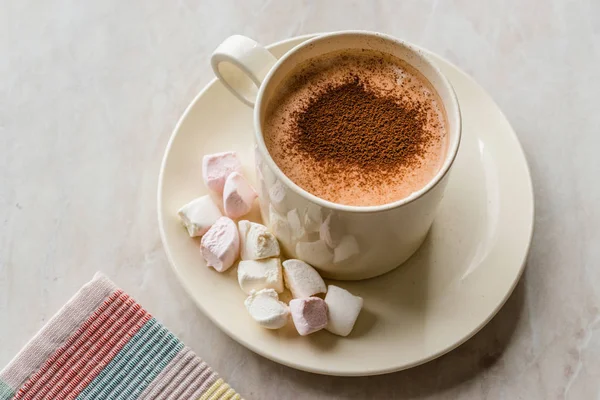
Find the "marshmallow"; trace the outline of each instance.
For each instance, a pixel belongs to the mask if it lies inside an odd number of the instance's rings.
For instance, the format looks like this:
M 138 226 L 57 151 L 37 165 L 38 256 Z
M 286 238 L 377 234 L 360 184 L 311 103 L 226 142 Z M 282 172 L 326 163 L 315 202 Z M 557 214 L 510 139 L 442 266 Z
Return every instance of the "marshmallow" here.
M 340 242 L 343 236 L 343 228 L 340 219 L 333 214 L 329 214 L 321 226 L 319 231 L 320 239 L 324 241 L 332 249 L 336 247 Z
M 347 336 L 352 330 L 354 326 L 363 305 L 363 298 L 353 295 L 346 290 L 329 284 L 325 302 L 328 307 L 328 323 L 325 329 L 332 333 L 342 336 Z
M 246 214 L 251 210 L 254 199 L 256 199 L 257 195 L 253 187 L 248 182 L 243 175 L 238 172 L 233 172 L 226 179 L 223 192 L 223 201 L 225 213 L 229 218 L 238 218 Z
M 306 298 L 314 295 L 318 293 L 325 293 L 327 288 L 323 280 L 317 271 L 310 265 L 303 261 L 295 259 L 291 259 L 283 262 L 283 272 L 285 280 L 285 285 L 291 292 L 294 298 Z
M 334 250 L 334 255 L 333 262 L 338 263 L 346 260 L 359 253 L 359 248 L 358 243 L 356 239 L 353 235 L 345 235 L 341 240 L 337 247 Z
M 322 221 L 321 211 L 320 207 L 314 204 L 311 203 L 305 208 L 304 223 L 305 230 L 309 232 L 319 232 Z
M 291 239 L 291 230 L 287 218 L 279 214 L 271 204 L 269 204 L 269 226 L 274 235 L 281 241 L 285 244 L 289 243 Z
M 302 337 L 320 330 L 326 326 L 328 321 L 327 316 L 327 304 L 321 298 L 315 297 L 308 297 L 310 298 L 298 299 L 292 299 L 289 304 L 293 322 L 298 332 Z
M 241 256 L 242 260 L 254 260 L 274 257 L 278 257 L 280 254 L 280 250 L 278 241 L 272 233 L 268 232 L 267 228 L 263 225 L 251 222 L 246 220 L 243 220 L 238 223 L 241 240 Z
M 327 245 L 324 240 L 318 240 L 313 242 L 298 242 L 296 245 L 296 253 L 299 258 L 306 261 L 311 264 L 318 266 L 323 266 L 328 264 L 332 262 L 333 258 L 333 254 Z
M 178 215 L 182 223 L 187 229 L 190 237 L 194 237 L 201 236 L 209 230 L 209 229 L 222 215 L 219 209 L 212 200 L 209 195 L 205 195 L 196 199 L 185 205 L 178 211 Z
M 206 155 L 203 158 L 202 169 L 203 179 L 206 186 L 211 190 L 222 195 L 226 179 L 232 172 L 241 172 L 241 164 L 235 152 L 224 152 L 222 153 L 218 153 Z
M 290 314 L 288 306 L 284 303 L 278 300 L 278 295 L 274 289 L 264 289 L 257 292 L 253 290 L 244 302 L 244 303 L 251 317 L 261 326 L 268 329 L 278 329 L 286 325 Z
M 306 233 L 300 219 L 297 209 L 291 209 L 287 214 L 287 218 L 289 225 L 292 239 L 299 239 L 303 237 Z
M 279 258 L 271 258 L 259 260 L 243 260 L 238 263 L 238 281 L 241 288 L 245 293 L 250 294 L 252 290 L 256 291 L 269 288 L 273 289 L 279 293 L 283 292 L 284 287 L 281 262 Z
M 213 267 L 217 272 L 223 272 L 232 266 L 238 257 L 240 249 L 240 241 L 237 228 L 234 222 L 230 219 L 226 217 L 221 217 L 215 223 L 206 233 L 202 238 L 201 243 L 201 252 L 208 265 Z

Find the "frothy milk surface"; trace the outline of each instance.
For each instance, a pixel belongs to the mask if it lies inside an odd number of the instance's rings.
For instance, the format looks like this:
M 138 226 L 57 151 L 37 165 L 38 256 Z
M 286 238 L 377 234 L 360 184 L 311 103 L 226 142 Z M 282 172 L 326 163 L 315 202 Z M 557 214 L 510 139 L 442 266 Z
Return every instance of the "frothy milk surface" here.
M 265 114 L 263 134 L 268 151 L 285 175 L 302 188 L 323 199 L 340 204 L 360 206 L 382 205 L 399 200 L 422 188 L 437 174 L 445 159 L 447 143 L 447 122 L 441 101 L 428 81 L 418 72 L 401 60 L 386 54 L 369 50 L 353 50 L 333 53 L 308 61 L 295 69 L 278 89 Z

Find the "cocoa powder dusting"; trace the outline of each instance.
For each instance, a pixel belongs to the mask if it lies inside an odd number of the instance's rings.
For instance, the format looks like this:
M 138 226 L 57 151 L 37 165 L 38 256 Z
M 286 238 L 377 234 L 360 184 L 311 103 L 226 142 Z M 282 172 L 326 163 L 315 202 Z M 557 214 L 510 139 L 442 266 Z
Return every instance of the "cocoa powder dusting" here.
M 268 151 L 283 173 L 301 188 L 325 200 L 344 205 L 370 206 L 390 203 L 406 197 L 425 186 L 436 174 L 444 161 L 446 146 L 446 121 L 442 104 L 430 83 L 417 71 L 408 64 L 387 54 L 369 50 L 335 52 L 312 59 L 293 70 L 277 91 L 264 115 L 264 139 Z
M 303 108 L 292 115 L 294 122 L 286 152 L 301 153 L 315 160 L 331 173 L 353 172 L 363 184 L 368 184 L 367 180 L 375 176 L 380 180 L 391 174 L 396 176 L 408 167 L 414 167 L 420 163 L 430 142 L 435 139 L 434 135 L 425 128 L 427 121 L 427 106 L 418 102 L 400 101 L 395 97 L 383 95 L 371 89 L 357 76 L 349 76 L 342 84 L 329 85 L 309 99 Z

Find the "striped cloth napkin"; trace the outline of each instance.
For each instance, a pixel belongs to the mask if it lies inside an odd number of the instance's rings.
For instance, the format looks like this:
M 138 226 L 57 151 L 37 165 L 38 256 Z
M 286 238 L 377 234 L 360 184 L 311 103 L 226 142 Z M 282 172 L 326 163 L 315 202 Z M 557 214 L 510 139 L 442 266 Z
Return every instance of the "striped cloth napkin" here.
M 0 400 L 15 399 L 113 399 L 234 400 L 242 398 L 189 348 L 130 297 L 102 274 L 96 274 L 93 280 L 87 284 L 62 308 L 0 373 Z

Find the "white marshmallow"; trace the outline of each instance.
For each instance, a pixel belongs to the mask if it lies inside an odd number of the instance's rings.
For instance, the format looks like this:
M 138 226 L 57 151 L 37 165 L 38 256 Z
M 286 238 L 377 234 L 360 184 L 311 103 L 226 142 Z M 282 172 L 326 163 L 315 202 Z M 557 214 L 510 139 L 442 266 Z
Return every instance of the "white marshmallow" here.
M 303 261 L 295 259 L 290 259 L 283 262 L 283 272 L 285 280 L 285 285 L 291 292 L 294 298 L 306 298 L 314 295 L 318 293 L 325 293 L 327 289 L 325 283 L 317 271 L 310 265 Z
M 328 323 L 325 329 L 332 333 L 342 336 L 347 336 L 352 330 L 358 317 L 363 305 L 363 298 L 353 295 L 349 291 L 329 284 L 325 301 L 328 307 Z
M 296 299 L 292 299 L 290 302 L 290 308 L 292 319 L 297 330 L 302 337 L 320 330 L 326 327 L 328 321 L 327 310 L 327 306 L 323 299 L 316 297 L 308 297 L 310 298 Z
M 305 230 L 308 232 L 319 232 L 322 221 L 321 211 L 320 207 L 314 204 L 311 203 L 305 208 L 304 223 Z
M 234 221 L 227 217 L 221 217 L 211 227 L 202 238 L 201 243 L 201 252 L 208 265 L 212 267 L 219 272 L 223 272 L 232 266 L 238 257 L 240 249 L 240 241 L 237 228 Z
M 332 249 L 336 247 L 340 242 L 343 236 L 344 230 L 341 222 L 339 218 L 334 216 L 334 214 L 330 214 L 321 225 L 319 232 L 320 234 L 320 239 L 324 241 Z
M 291 239 L 291 230 L 287 218 L 278 213 L 272 205 L 273 204 L 269 204 L 269 226 L 271 230 L 278 240 L 282 241 L 284 244 L 288 244 Z
M 245 293 L 250 294 L 252 290 L 256 291 L 269 288 L 273 289 L 279 293 L 283 292 L 284 286 L 281 262 L 279 258 L 270 258 L 259 260 L 243 260 L 238 263 L 238 281 L 241 288 Z
M 297 209 L 291 209 L 287 214 L 287 218 L 289 225 L 291 234 L 291 238 L 297 240 L 305 236 L 306 233 L 300 219 Z
M 268 329 L 278 329 L 286 325 L 289 319 L 290 312 L 288 306 L 284 303 L 278 300 L 278 296 L 275 290 L 271 289 L 264 289 L 257 292 L 253 290 L 244 303 L 251 317 L 261 326 Z
M 255 223 L 245 220 L 243 220 L 238 223 L 241 242 L 241 256 L 242 260 L 254 260 L 274 257 L 278 257 L 280 253 L 279 243 L 273 234 L 269 232 L 265 226 L 260 224 Z
M 285 192 L 286 190 L 283 184 L 278 180 L 269 188 L 269 197 L 275 209 L 281 213 L 286 213 L 285 200 L 286 194 Z
M 345 235 L 342 239 L 338 245 L 334 250 L 334 255 L 333 262 L 338 263 L 346 260 L 359 253 L 359 248 L 358 243 L 356 239 L 353 235 Z
M 221 195 L 223 191 L 226 179 L 232 172 L 241 172 L 241 164 L 235 152 L 221 152 L 223 153 L 218 153 L 206 155 L 203 158 L 202 169 L 203 179 L 206 186 L 211 190 Z
M 209 229 L 222 215 L 218 207 L 214 203 L 209 195 L 205 195 L 196 199 L 185 205 L 178 211 L 178 215 L 182 223 L 187 229 L 190 237 L 194 237 L 201 236 L 209 230 Z
M 333 258 L 333 254 L 327 245 L 324 240 L 319 240 L 312 242 L 298 242 L 296 245 L 296 253 L 299 258 L 313 265 L 319 266 L 323 266 L 328 264 L 332 262 Z
M 231 218 L 236 219 L 248 213 L 251 209 L 253 203 L 257 196 L 256 192 L 243 175 L 238 172 L 233 172 L 226 179 L 223 192 L 223 201 L 225 214 Z

